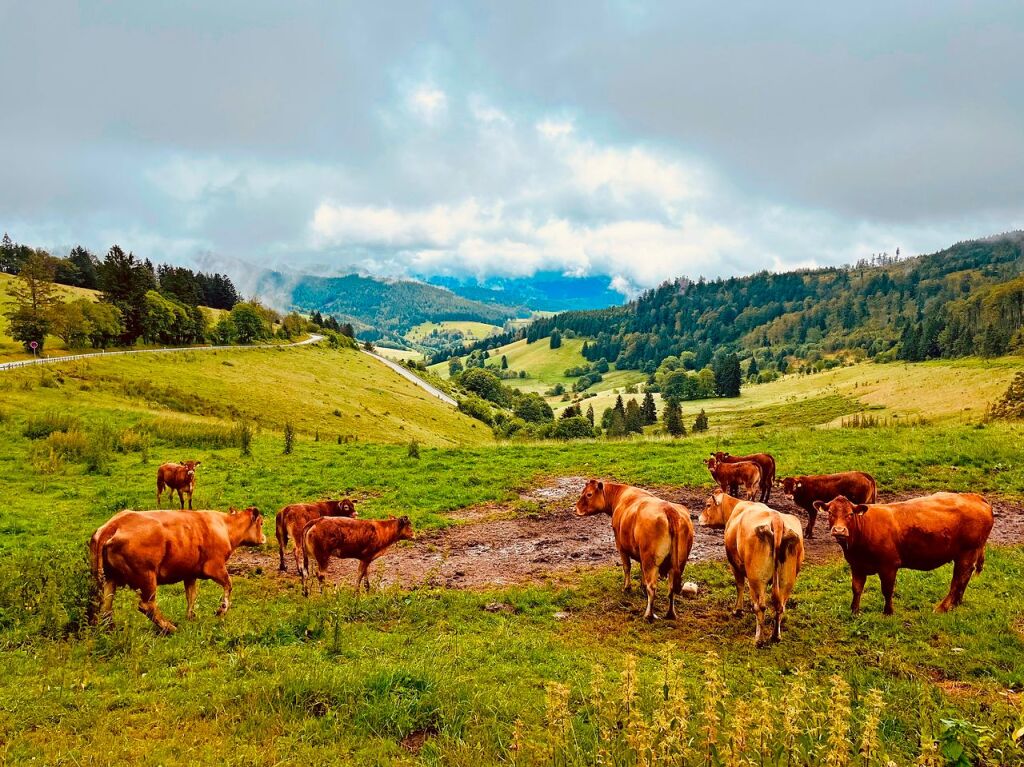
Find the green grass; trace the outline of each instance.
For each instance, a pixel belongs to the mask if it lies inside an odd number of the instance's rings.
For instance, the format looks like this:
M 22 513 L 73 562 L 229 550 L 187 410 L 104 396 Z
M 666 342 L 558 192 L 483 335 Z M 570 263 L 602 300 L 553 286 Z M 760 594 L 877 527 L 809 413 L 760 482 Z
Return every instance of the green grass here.
M 783 644 L 755 650 L 752 617 L 731 618 L 732 579 L 720 561 L 690 566 L 686 577 L 702 585 L 698 598 L 684 602 L 681 621 L 648 625 L 638 619 L 641 598 L 620 596 L 617 564 L 555 584 L 471 592 L 441 589 L 390 589 L 355 600 L 347 590 L 304 601 L 296 582 L 257 573 L 236 576 L 232 611 L 216 620 L 217 587 L 202 585 L 196 622 L 185 622 L 181 586 L 161 587 L 160 605 L 181 630 L 171 638 L 157 637 L 129 594 L 118 595 L 116 628 L 105 633 L 80 626 L 86 590 L 84 544 L 91 532 L 120 508 L 151 508 L 158 462 L 200 458 L 196 508 L 258 505 L 272 540 L 273 512 L 288 502 L 352 492 L 366 495 L 359 512 L 369 517 L 408 513 L 420 531 L 453 524 L 452 510 L 498 501 L 530 514 L 519 492 L 555 475 L 597 476 L 646 485 L 710 485 L 701 460 L 712 449 L 772 451 L 783 475 L 859 468 L 873 473 L 884 490 L 971 490 L 1024 500 L 1023 425 L 965 425 L 950 415 L 923 426 L 870 429 L 814 428 L 850 405 L 844 388 L 812 387 L 814 377 L 797 379 L 803 389 L 772 397 L 749 391 L 771 417 L 761 427 L 755 406 L 720 412 L 709 434 L 698 438 L 555 444 L 470 444 L 479 435 L 448 410 L 431 411 L 458 446 L 425 440 L 418 459 L 410 457 L 386 411 L 403 413 L 402 438 L 412 429 L 416 392 L 391 387 L 366 355 L 317 349 L 188 353 L 172 365 L 167 357 L 96 361 L 46 372 L 0 374 L 0 700 L 0 762 L 11 764 L 223 763 L 228 764 L 594 764 L 602 695 L 622 696 L 622 671 L 636 658 L 639 686 L 633 724 L 608 736 L 620 750 L 629 731 L 665 737 L 655 718 L 666 689 L 665 660 L 682 663 L 681 686 L 691 703 L 690 736 L 697 740 L 710 667 L 724 675 L 722 748 L 733 731 L 738 704 L 758 701 L 760 683 L 775 704 L 768 720 L 781 729 L 782 709 L 797 705 L 803 763 L 821 763 L 828 748 L 834 679 L 851 685 L 853 739 L 859 738 L 868 689 L 879 689 L 885 704 L 880 730 L 882 747 L 898 765 L 914 761 L 924 731 L 940 734 L 942 718 L 986 728 L 1007 749 L 1007 732 L 1022 724 L 1018 699 L 1024 684 L 1024 548 L 993 548 L 962 609 L 941 617 L 930 612 L 949 584 L 949 566 L 932 573 L 900 572 L 895 618 L 883 618 L 877 580 L 869 581 L 862 617 L 849 616 L 849 573 L 841 561 L 807 567 L 797 583 Z M 373 396 L 375 418 L 359 442 L 313 441 L 317 425 L 335 418 L 332 407 Z M 236 416 L 258 412 L 264 422 L 249 457 L 242 457 L 232 432 Z M 549 722 L 559 687 L 568 687 L 569 737 Z M 285 457 L 277 424 L 288 418 L 301 428 L 295 452 Z M 68 455 L 51 461 L 47 440 L 67 433 Z M 413 754 L 401 741 L 425 732 L 423 749 Z M 903 376 L 901 366 L 873 366 L 866 371 Z M 524 745 L 518 756 L 511 751 L 518 719 Z M 492 601 L 511 605 L 511 613 L 483 610 Z M 944 737 L 971 741 L 958 724 Z M 920 398 L 946 414 L 941 398 Z M 794 680 L 804 685 L 805 695 L 792 695 Z M 1024 758 L 1009 750 L 1005 764 Z
M 438 323 L 430 322 L 425 322 L 411 328 L 405 335 L 406 339 L 413 342 L 422 341 L 429 336 L 432 331 L 436 330 L 440 333 L 449 332 L 461 332 L 466 341 L 472 341 L 486 338 L 500 332 L 502 327 L 486 323 L 471 321 L 443 321 Z

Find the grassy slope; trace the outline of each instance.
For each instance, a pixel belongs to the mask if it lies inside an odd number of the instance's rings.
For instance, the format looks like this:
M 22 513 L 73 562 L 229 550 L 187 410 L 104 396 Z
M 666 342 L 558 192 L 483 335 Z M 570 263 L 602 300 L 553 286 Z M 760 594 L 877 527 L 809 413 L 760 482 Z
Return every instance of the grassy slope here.
M 282 586 L 258 573 L 236 577 L 232 611 L 223 621 L 211 617 L 218 590 L 209 584 L 200 589 L 199 618 L 170 639 L 155 637 L 128 594 L 118 596 L 118 627 L 111 632 L 47 639 L 68 617 L 56 595 L 75 582 L 87 534 L 119 508 L 150 506 L 155 463 L 180 454 L 182 446 L 155 439 L 145 463 L 140 454 L 114 455 L 107 474 L 88 474 L 76 463 L 42 474 L 33 465 L 34 443 L 21 435 L 27 410 L 58 406 L 123 425 L 166 409 L 127 397 L 96 361 L 86 392 L 69 376 L 60 389 L 20 387 L 39 378 L 0 378 L 0 498 L 0 662 L 6 670 L 0 681 L 0 759 L 10 763 L 117 762 L 264 764 L 394 763 L 491 764 L 508 759 L 514 721 L 523 719 L 531 742 L 550 737 L 543 723 L 545 683 L 567 683 L 584 763 L 594 762 L 588 731 L 591 668 L 602 664 L 611 688 L 628 655 L 638 655 L 645 708 L 661 695 L 664 648 L 683 663 L 690 696 L 700 696 L 708 649 L 719 653 L 732 701 L 750 699 L 754 681 L 763 682 L 778 700 L 794 678 L 811 688 L 800 726 L 814 728 L 835 674 L 853 686 L 858 722 L 866 689 L 879 688 L 887 704 L 881 728 L 884 748 L 902 765 L 917 752 L 919 717 L 964 719 L 1000 730 L 1020 722 L 1007 688 L 1024 688 L 1023 554 L 1020 548 L 992 550 L 962 609 L 942 617 L 929 612 L 948 584 L 949 566 L 933 573 L 900 573 L 896 619 L 882 618 L 877 581 L 870 581 L 861 618 L 848 615 L 848 574 L 842 562 L 807 567 L 799 579 L 784 644 L 756 651 L 750 641 L 752 618 L 730 619 L 732 582 L 721 562 L 686 569 L 703 591 L 683 606 L 683 621 L 649 626 L 636 619 L 641 597 L 620 597 L 617 564 L 562 585 L 471 593 L 444 590 L 388 591 L 355 600 L 346 592 L 305 602 L 293 581 Z M 235 448 L 188 450 L 203 459 L 196 501 L 199 506 L 256 505 L 270 512 L 287 502 L 354 490 L 370 493 L 360 512 L 372 516 L 408 512 L 420 529 L 452 523 L 446 512 L 471 504 L 517 500 L 517 491 L 553 474 L 586 474 L 648 484 L 708 484 L 700 459 L 712 448 L 772 450 L 783 473 L 859 467 L 874 473 L 884 489 L 970 489 L 1024 499 L 1024 466 L 1018 456 L 1024 428 L 1007 424 L 976 428 L 940 418 L 931 426 L 862 430 L 808 428 L 823 416 L 796 395 L 815 402 L 837 394 L 813 387 L 816 375 L 779 399 L 748 390 L 749 403 L 781 404 L 797 426 L 731 430 L 686 440 L 425 448 L 417 461 L 403 447 L 300 439 L 293 455 L 282 455 L 280 434 L 262 432 L 249 459 Z M 211 404 L 245 409 L 260 397 L 289 408 L 272 390 L 284 386 L 307 393 L 314 412 L 304 429 L 324 418 L 337 388 L 357 385 L 360 370 L 354 353 L 310 349 L 266 352 L 190 353 L 180 365 L 143 365 L 130 380 L 167 375 L 172 383 L 196 382 Z M 939 397 L 901 395 L 902 366 L 868 366 L 894 405 L 932 407 L 927 416 L 949 415 L 949 402 Z M 161 603 L 172 621 L 183 618 L 181 586 L 161 588 Z M 417 758 L 399 745 L 400 739 L 420 729 L 435 732 Z M 273 372 L 286 360 L 300 360 L 317 378 Z M 986 372 L 976 363 L 940 373 L 950 380 Z M 512 604 L 515 613 L 489 613 L 482 606 L 495 601 Z
M 257 420 L 264 428 L 281 429 L 287 420 L 299 431 L 310 435 L 319 430 L 325 440 L 342 436 L 387 443 L 404 443 L 414 439 L 433 445 L 478 444 L 491 441 L 490 432 L 483 425 L 454 411 L 369 356 L 353 350 L 333 350 L 313 346 L 284 349 L 203 351 L 93 359 L 0 374 L 4 403 L 22 411 L 66 410 L 87 417 L 99 411 L 119 419 L 127 412 L 142 415 L 178 415 L 217 424 L 244 418 Z M 54 389 L 39 384 L 57 379 L 64 381 Z
M 501 331 L 501 327 L 487 323 L 471 321 L 443 321 L 438 323 L 424 322 L 410 329 L 405 335 L 406 339 L 414 342 L 422 340 L 434 330 L 443 331 L 460 331 L 467 341 L 471 341 L 485 338 Z

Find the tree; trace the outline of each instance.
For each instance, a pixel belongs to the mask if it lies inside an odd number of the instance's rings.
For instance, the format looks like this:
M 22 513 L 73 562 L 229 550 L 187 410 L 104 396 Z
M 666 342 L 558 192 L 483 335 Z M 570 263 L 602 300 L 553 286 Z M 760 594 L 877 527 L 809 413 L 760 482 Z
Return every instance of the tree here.
M 50 332 L 54 310 L 60 303 L 53 280 L 54 272 L 53 259 L 41 251 L 33 251 L 22 264 L 17 276 L 7 290 L 13 301 L 13 308 L 4 314 L 9 321 L 9 335 L 23 344 L 26 350 L 30 350 L 33 342 L 37 344 L 38 351 L 42 351 L 46 335 Z
M 214 327 L 210 335 L 213 342 L 218 345 L 229 345 L 235 342 L 237 331 L 231 313 L 225 313 L 220 318 Z
M 641 408 L 644 425 L 651 425 L 657 422 L 657 415 L 656 404 L 652 393 L 648 390 L 645 394 Z
M 682 419 L 682 411 L 679 403 L 676 399 L 671 399 L 666 402 L 663 415 L 666 431 L 674 437 L 684 436 L 686 432 Z
M 720 397 L 739 397 L 742 377 L 738 356 L 734 353 L 716 355 L 713 367 L 716 391 Z
M 124 328 L 121 340 L 127 345 L 133 344 L 144 332 L 142 316 L 145 308 L 145 297 L 147 292 L 156 289 L 156 281 L 150 265 L 136 259 L 132 253 L 125 254 L 119 246 L 115 245 L 108 252 L 99 270 L 99 283 L 103 296 L 103 300 L 113 304 L 121 311 Z
M 269 331 L 261 314 L 251 302 L 243 302 L 235 305 L 230 312 L 235 329 L 236 339 L 239 344 L 250 344 L 257 340 L 264 339 L 269 335 Z
M 747 379 L 750 380 L 756 381 L 759 371 L 756 356 L 751 355 L 747 370 Z
M 594 436 L 593 427 L 585 417 L 576 416 L 566 419 L 559 420 L 552 431 L 552 436 L 557 439 L 561 439 L 565 440 L 572 439 L 590 438 Z
M 480 368 L 471 368 L 462 373 L 459 379 L 460 385 L 468 391 L 488 401 L 503 405 L 507 402 L 507 396 L 499 378 L 493 372 Z
M 109 303 L 90 301 L 86 299 L 81 299 L 83 312 L 91 328 L 89 338 L 92 348 L 104 349 L 114 344 L 124 332 L 124 326 L 121 312 L 117 307 Z
M 553 420 L 553 412 L 550 406 L 541 396 L 535 393 L 530 393 L 519 398 L 516 403 L 514 409 L 514 414 L 525 421 L 532 423 L 544 423 Z
M 623 401 L 621 395 L 617 395 L 616 401 L 614 405 L 614 409 L 623 419 L 625 422 L 625 410 Z
M 82 348 L 88 344 L 93 328 L 89 320 L 84 306 L 92 302 L 87 299 L 78 299 L 76 300 L 59 304 L 53 314 L 52 323 L 52 333 L 63 340 L 67 348 L 71 349 Z
M 461 360 L 457 357 L 452 357 L 449 361 L 449 376 L 453 377 L 459 373 L 464 369 Z
M 626 427 L 624 413 L 617 408 L 612 408 L 606 411 L 609 415 L 606 424 L 604 417 L 602 420 L 603 425 L 609 437 L 620 437 L 626 435 Z
M 501 369 L 503 370 L 507 370 L 509 366 L 508 363 L 507 357 L 506 355 L 502 355 L 501 360 Z
M 340 330 L 341 334 L 349 337 L 350 338 L 354 338 L 354 329 L 352 323 L 345 323 L 341 325 Z
M 591 425 L 594 426 L 595 422 L 595 414 L 592 405 L 588 405 L 588 408 L 585 416 Z
M 560 348 L 562 341 L 561 335 L 558 330 L 552 330 L 550 337 L 550 348 L 555 349 Z
M 624 422 L 626 433 L 636 433 L 643 434 L 644 418 L 640 405 L 632 397 L 625 406 L 625 422 Z
M 99 289 L 99 261 L 95 256 L 82 246 L 77 246 L 70 251 L 66 260 L 73 265 L 76 271 L 74 282 L 68 284 L 90 289 Z
M 707 431 L 709 427 L 707 416 L 703 408 L 702 408 L 697 416 L 693 425 L 693 433 Z

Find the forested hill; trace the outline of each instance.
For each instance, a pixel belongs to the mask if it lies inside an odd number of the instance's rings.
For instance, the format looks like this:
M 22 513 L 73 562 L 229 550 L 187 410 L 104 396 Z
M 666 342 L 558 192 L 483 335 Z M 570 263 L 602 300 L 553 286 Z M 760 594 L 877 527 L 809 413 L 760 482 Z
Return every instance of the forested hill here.
M 258 295 L 286 295 L 291 308 L 334 315 L 345 321 L 356 321 L 357 325 L 372 327 L 382 332 L 403 333 L 419 323 L 447 320 L 468 320 L 500 325 L 507 319 L 530 315 L 525 308 L 470 300 L 441 287 L 413 281 L 389 281 L 353 274 L 337 277 L 291 276 L 276 272 L 266 272 L 260 279 L 255 289 Z
M 664 284 L 622 307 L 593 311 L 568 312 L 534 322 L 525 332 L 529 341 L 547 336 L 556 328 L 596 339 L 583 350 L 587 359 L 613 361 L 619 368 L 654 369 L 666 356 L 694 352 L 694 366 L 700 370 L 719 349 L 739 351 L 746 358 L 756 353 L 758 369 L 785 368 L 793 358 L 815 361 L 839 349 L 860 349 L 869 356 L 915 360 L 976 354 L 996 355 L 1024 345 L 1024 231 L 960 243 L 938 253 L 902 260 L 882 259 L 880 263 L 861 263 L 853 267 L 806 270 L 776 274 L 764 272 L 744 277 L 695 282 L 682 278 Z

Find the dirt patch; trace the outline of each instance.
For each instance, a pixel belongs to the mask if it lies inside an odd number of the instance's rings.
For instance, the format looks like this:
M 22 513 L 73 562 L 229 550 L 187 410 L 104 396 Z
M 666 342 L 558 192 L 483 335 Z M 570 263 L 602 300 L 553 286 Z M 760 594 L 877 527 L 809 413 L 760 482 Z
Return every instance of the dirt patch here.
M 409 588 L 419 586 L 477 589 L 527 583 L 559 582 L 582 570 L 619 564 L 608 517 L 600 516 L 579 519 L 572 510 L 585 479 L 581 477 L 559 477 L 520 494 L 520 504 L 485 504 L 453 512 L 449 515 L 463 524 L 422 535 L 418 540 L 396 546 L 370 568 L 372 582 Z M 696 520 L 709 494 L 708 488 L 678 487 L 651 487 L 653 493 L 689 508 L 696 535 L 689 562 L 724 559 L 723 531 L 700 527 Z M 995 524 L 990 541 L 1002 545 L 1024 543 L 1024 506 L 1002 499 L 994 499 Z M 815 538 L 805 541 L 807 562 L 817 563 L 841 558 L 841 551 L 827 533 L 827 520 L 818 519 Z M 232 559 L 232 571 L 258 568 L 277 573 L 277 551 L 238 550 Z M 327 575 L 332 581 L 355 582 L 356 562 L 334 560 Z M 807 515 L 780 492 L 773 492 L 769 505 L 805 520 Z M 883 494 L 882 500 L 901 500 L 913 494 Z M 289 572 L 279 577 L 294 578 L 294 559 L 288 554 Z
M 430 729 L 424 729 L 411 732 L 400 740 L 400 745 L 412 754 L 418 754 L 428 739 L 436 734 L 436 730 Z

